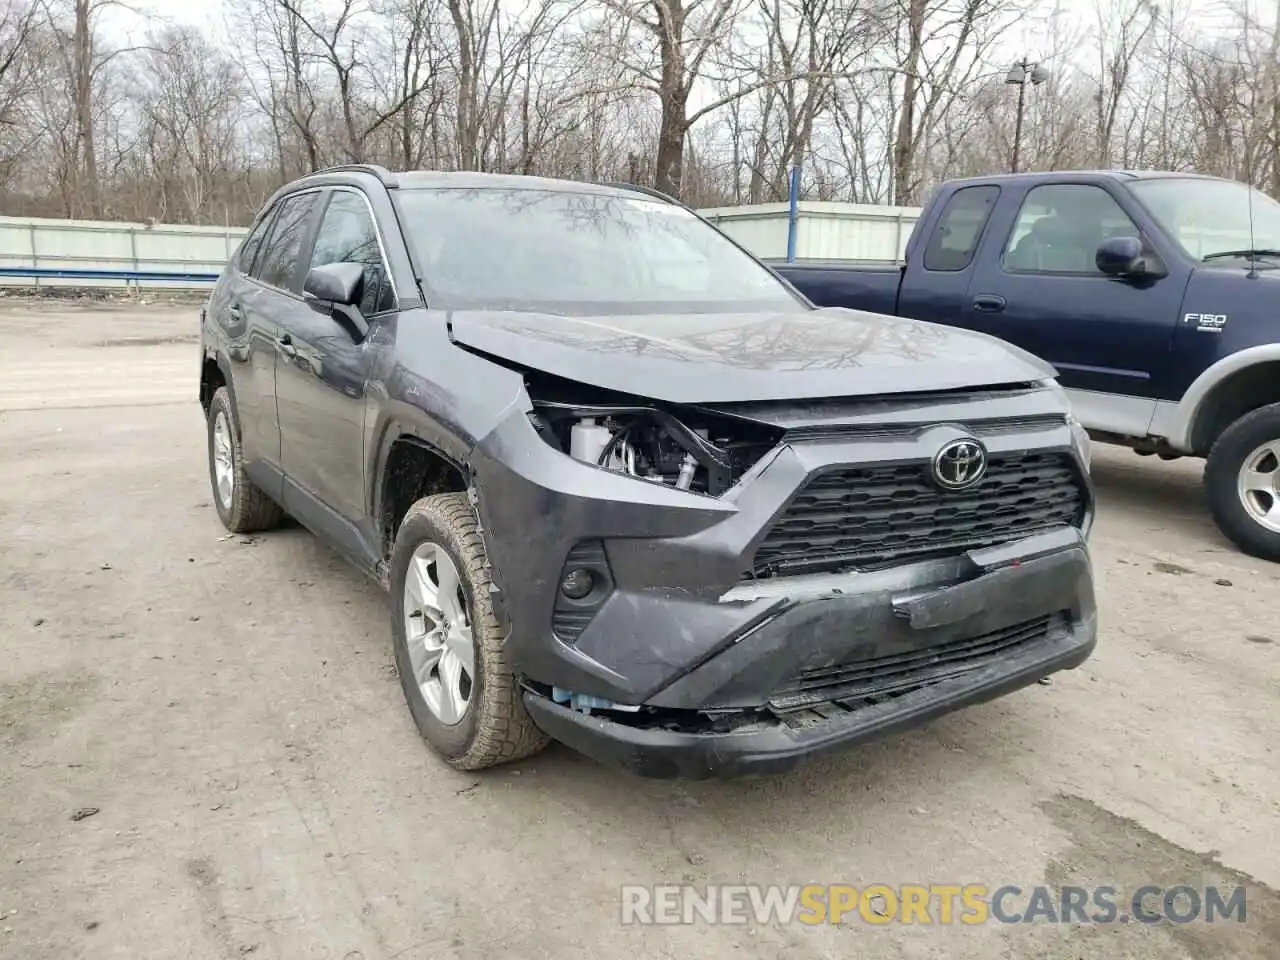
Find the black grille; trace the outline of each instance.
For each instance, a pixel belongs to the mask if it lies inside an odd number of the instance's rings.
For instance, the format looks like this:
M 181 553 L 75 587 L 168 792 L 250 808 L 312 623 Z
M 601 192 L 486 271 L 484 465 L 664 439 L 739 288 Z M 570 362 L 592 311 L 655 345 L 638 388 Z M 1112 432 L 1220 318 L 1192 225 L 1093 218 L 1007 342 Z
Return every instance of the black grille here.
M 961 551 L 995 545 L 1083 520 L 1084 492 L 1076 470 L 1067 453 L 991 454 L 986 475 L 979 484 L 969 490 L 945 492 L 930 480 L 930 464 L 922 462 L 836 468 L 813 477 L 783 512 L 756 551 L 752 574 L 757 577 L 775 574 L 825 572 L 852 567 L 866 567 L 909 558 L 952 555 Z
M 1056 630 L 1066 629 L 1066 614 L 1055 614 L 1007 627 L 975 637 L 959 639 L 895 654 L 804 672 L 775 692 L 769 705 L 778 712 L 807 709 L 818 703 L 836 702 L 850 709 L 880 702 L 969 671 L 979 669 L 1019 648 L 1041 641 Z

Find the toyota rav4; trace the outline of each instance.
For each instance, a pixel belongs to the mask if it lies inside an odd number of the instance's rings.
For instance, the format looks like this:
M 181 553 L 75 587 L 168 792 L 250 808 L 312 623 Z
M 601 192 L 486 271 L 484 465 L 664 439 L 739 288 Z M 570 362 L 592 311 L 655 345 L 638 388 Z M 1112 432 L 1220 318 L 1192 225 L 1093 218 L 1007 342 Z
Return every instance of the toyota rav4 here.
M 694 212 L 650 190 L 522 177 L 412 172 L 353 165 L 306 176 L 273 195 L 217 282 L 202 315 L 200 399 L 206 415 L 211 489 L 220 520 L 232 532 L 267 530 L 287 513 L 389 589 L 394 656 L 410 713 L 424 739 L 452 766 L 474 770 L 532 754 L 551 739 L 648 776 L 710 777 L 783 771 L 808 756 L 891 733 L 1017 689 L 1085 661 L 1095 645 L 1096 617 L 1087 537 L 1093 514 L 1088 441 L 1047 364 L 988 335 L 845 309 L 819 309 Z

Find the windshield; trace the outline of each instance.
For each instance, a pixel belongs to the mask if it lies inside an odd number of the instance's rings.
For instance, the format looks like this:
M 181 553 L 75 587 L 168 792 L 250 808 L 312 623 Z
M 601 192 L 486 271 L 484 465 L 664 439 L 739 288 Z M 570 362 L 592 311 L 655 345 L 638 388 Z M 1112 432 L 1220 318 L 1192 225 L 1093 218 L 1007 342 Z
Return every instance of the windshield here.
M 1227 252 L 1254 249 L 1280 250 L 1280 204 L 1267 195 L 1240 182 L 1183 178 L 1163 178 L 1135 181 L 1129 186 L 1164 229 L 1191 255 L 1199 259 Z M 1252 193 L 1252 231 L 1250 227 L 1250 193 Z
M 791 311 L 806 309 L 773 274 L 692 213 L 676 205 L 647 198 L 527 188 L 450 188 L 442 189 L 402 189 L 396 193 L 401 219 L 435 306 L 456 309 L 496 309 L 574 313 L 595 313 Z

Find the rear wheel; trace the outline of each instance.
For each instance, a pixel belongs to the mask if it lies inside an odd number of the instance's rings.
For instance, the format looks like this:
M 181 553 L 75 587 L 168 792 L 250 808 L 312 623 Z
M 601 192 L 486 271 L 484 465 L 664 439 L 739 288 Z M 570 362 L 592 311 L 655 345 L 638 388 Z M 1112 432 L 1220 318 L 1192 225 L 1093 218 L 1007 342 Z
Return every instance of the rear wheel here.
M 225 386 L 217 389 L 211 400 L 207 419 L 209 470 L 214 503 L 223 526 L 233 533 L 244 533 L 275 528 L 284 516 L 282 508 L 250 480 L 245 472 L 238 423 L 228 390 Z
M 474 510 L 465 494 L 453 493 L 424 497 L 411 507 L 398 531 L 391 561 L 392 625 L 395 657 L 401 685 L 418 730 L 431 747 L 456 769 L 478 770 L 532 755 L 546 746 L 548 739 L 533 723 L 523 705 L 521 692 L 507 660 L 502 631 L 490 604 L 488 563 Z
M 1213 516 L 1220 529 L 1244 552 L 1273 561 L 1280 561 L 1280 404 L 1272 404 L 1253 411 L 1232 423 L 1219 437 L 1210 452 L 1205 472 L 1205 482 Z

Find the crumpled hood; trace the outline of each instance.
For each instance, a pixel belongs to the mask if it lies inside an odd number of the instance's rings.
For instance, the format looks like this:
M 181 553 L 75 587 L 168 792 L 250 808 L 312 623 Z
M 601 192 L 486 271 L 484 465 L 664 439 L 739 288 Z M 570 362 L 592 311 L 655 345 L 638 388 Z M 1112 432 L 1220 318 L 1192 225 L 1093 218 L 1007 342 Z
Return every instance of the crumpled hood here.
M 982 387 L 1033 381 L 1056 376 L 1052 367 L 1023 350 L 986 335 L 918 321 L 839 308 L 787 313 L 620 315 L 583 317 L 515 312 L 460 311 L 447 314 L 454 342 L 509 362 L 585 384 L 672 403 L 721 403 L 876 395 Z

